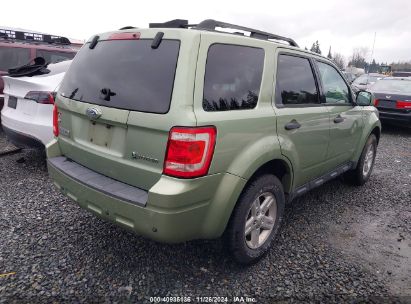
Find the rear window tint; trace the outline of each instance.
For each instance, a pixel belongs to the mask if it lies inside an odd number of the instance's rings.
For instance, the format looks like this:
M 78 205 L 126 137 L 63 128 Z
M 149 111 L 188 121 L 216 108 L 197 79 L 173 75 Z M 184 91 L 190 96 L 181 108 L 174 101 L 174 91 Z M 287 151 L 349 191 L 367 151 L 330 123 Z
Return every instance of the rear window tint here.
M 62 62 L 60 61 L 70 60 L 74 58 L 75 54 L 73 51 L 73 53 L 67 52 L 63 52 L 44 50 L 37 50 L 37 57 L 42 57 L 47 61 L 45 62 L 53 63 Z
M 165 113 L 169 111 L 180 44 L 178 40 L 163 40 L 157 49 L 151 48 L 152 40 L 114 40 L 110 41 L 99 41 L 93 50 L 86 45 L 82 48 L 76 56 L 62 83 L 60 93 L 64 96 L 79 101 L 110 107 L 152 113 Z
M 0 47 L 0 70 L 7 71 L 8 69 L 18 67 L 27 64 L 30 60 L 30 49 L 28 48 L 5 47 Z
M 255 108 L 257 104 L 261 84 L 264 61 L 264 49 L 236 45 L 214 44 L 209 48 L 206 66 L 203 99 L 203 109 L 206 111 L 220 111 L 250 109 Z

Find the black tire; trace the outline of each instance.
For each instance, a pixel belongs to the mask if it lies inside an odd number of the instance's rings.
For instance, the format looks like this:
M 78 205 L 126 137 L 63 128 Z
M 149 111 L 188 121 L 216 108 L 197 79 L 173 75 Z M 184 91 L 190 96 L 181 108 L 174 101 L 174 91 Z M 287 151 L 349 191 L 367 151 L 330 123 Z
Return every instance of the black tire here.
M 363 185 L 367 182 L 371 175 L 374 166 L 377 149 L 377 140 L 375 135 L 371 134 L 368 139 L 363 149 L 362 153 L 355 169 L 349 171 L 344 174 L 344 180 L 353 185 L 359 186 Z M 370 145 L 374 151 L 372 159 L 372 163 L 366 175 L 364 172 L 364 167 L 366 164 L 366 158 L 368 150 Z
M 229 251 L 236 261 L 242 264 L 250 264 L 256 262 L 266 254 L 270 247 L 278 231 L 283 219 L 285 200 L 283 186 L 275 175 L 265 174 L 257 177 L 250 181 L 243 191 L 234 209 L 225 233 L 225 240 Z M 259 247 L 254 249 L 249 247 L 246 242 L 245 227 L 246 222 L 250 220 L 246 218 L 250 215 L 252 204 L 258 199 L 264 198 L 264 195 L 275 198 L 275 202 L 271 204 L 270 210 L 263 214 L 263 208 L 258 212 L 260 219 L 269 212 L 276 210 L 275 216 L 269 218 L 275 218 L 273 227 L 271 231 L 258 228 L 262 235 L 265 230 L 265 240 Z M 264 218 L 263 220 L 258 225 L 264 225 Z M 247 243 L 251 243 L 250 239 Z

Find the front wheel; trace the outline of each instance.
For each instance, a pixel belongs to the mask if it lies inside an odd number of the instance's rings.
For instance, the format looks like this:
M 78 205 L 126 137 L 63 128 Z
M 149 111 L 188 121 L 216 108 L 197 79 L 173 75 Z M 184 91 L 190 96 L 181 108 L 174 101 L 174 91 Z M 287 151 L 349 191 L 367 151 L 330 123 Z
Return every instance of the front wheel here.
M 238 263 L 249 264 L 257 261 L 268 251 L 279 228 L 283 218 L 285 200 L 283 188 L 281 183 L 275 176 L 266 174 L 257 177 L 248 184 L 240 197 L 234 210 L 227 229 L 226 234 L 229 250 Z
M 346 172 L 345 176 L 345 180 L 352 184 L 360 186 L 366 183 L 370 177 L 372 171 L 374 166 L 377 149 L 377 140 L 374 134 L 371 134 L 368 139 L 364 147 L 356 168 L 350 171 Z

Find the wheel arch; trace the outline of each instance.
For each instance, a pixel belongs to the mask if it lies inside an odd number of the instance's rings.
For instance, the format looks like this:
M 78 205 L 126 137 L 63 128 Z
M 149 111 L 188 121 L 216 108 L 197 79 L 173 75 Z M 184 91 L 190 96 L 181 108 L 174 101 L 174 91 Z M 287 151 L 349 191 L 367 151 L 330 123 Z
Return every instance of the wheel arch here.
M 379 143 L 381 132 L 381 128 L 379 126 L 375 126 L 370 133 L 370 135 L 373 134 L 375 135 L 377 140 L 377 144 Z
M 355 166 L 356 166 L 363 150 L 364 146 L 366 143 L 370 135 L 373 134 L 376 136 L 377 140 L 377 144 L 378 144 L 380 139 L 381 133 L 381 123 L 378 118 L 374 113 L 370 113 L 367 117 L 365 121 L 367 127 L 363 129 L 362 135 L 357 148 L 351 160 L 354 162 Z
M 238 179 L 235 183 L 235 187 L 229 191 L 231 194 L 231 199 L 222 203 L 213 204 L 206 217 L 205 223 L 205 227 L 213 226 L 213 233 L 210 235 L 206 235 L 206 237 L 220 237 L 226 229 L 233 212 L 237 205 L 239 199 L 249 183 L 256 177 L 267 173 L 272 174 L 277 177 L 283 186 L 285 194 L 290 193 L 292 189 L 293 179 L 293 170 L 290 162 L 286 159 L 277 157 L 273 159 L 256 165 L 248 176 L 241 177 L 231 174 L 225 174 L 225 179 Z M 227 188 L 224 185 L 217 190 L 216 197 L 224 197 L 224 193 L 227 193 Z
M 265 174 L 272 174 L 278 178 L 282 184 L 285 193 L 290 193 L 292 189 L 293 179 L 293 172 L 291 163 L 283 159 L 279 158 L 275 158 L 260 165 L 249 178 L 247 184 L 255 178 L 260 175 Z

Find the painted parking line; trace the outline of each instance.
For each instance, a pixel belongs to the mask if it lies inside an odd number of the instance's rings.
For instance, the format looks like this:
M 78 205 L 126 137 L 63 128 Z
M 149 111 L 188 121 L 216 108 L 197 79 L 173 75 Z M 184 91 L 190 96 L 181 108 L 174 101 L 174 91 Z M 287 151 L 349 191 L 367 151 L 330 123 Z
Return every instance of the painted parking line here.
M 10 272 L 8 273 L 0 274 L 0 278 L 3 277 L 12 276 L 10 275 L 14 275 L 17 273 L 15 272 Z

